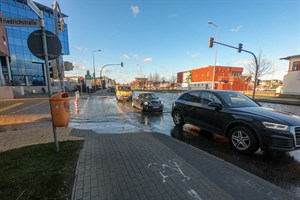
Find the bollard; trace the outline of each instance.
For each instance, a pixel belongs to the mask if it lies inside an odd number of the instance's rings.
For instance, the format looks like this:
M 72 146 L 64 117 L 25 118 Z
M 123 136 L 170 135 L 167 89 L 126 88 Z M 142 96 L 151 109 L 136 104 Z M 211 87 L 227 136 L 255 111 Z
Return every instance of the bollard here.
M 80 91 L 76 91 L 75 94 L 74 105 L 75 103 L 75 110 L 77 114 L 79 112 L 78 103 L 80 97 L 79 92 Z

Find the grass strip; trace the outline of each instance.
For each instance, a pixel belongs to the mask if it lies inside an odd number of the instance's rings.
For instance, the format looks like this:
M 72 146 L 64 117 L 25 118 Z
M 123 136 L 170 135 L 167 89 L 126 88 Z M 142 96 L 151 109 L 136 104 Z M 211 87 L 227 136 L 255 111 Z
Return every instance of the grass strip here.
M 32 200 L 37 199 L 70 199 L 71 197 L 72 188 L 75 175 L 75 170 L 77 161 L 83 142 L 81 141 L 67 141 L 63 142 L 60 142 L 60 152 L 56 154 L 54 144 L 52 143 L 35 145 L 7 151 L 0 153 L 0 200 L 20 199 L 21 200 L 28 199 Z

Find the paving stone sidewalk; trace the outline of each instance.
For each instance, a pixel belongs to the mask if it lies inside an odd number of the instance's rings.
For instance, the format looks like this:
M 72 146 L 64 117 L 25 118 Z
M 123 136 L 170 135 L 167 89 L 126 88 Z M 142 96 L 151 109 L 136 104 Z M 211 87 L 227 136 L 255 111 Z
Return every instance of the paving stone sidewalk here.
M 73 191 L 73 199 L 90 199 L 156 199 L 189 199 L 193 200 L 222 199 L 297 199 L 295 196 L 268 182 L 222 160 L 184 143 L 168 136 L 157 133 L 137 133 L 115 134 L 97 134 L 91 131 L 83 131 L 73 129 L 70 135 L 85 137 L 85 142 L 80 154 L 76 171 L 76 176 Z
M 12 131 L 0 132 L 0 152 L 1 152 L 13 149 L 36 144 L 49 143 L 54 141 L 53 132 L 52 126 L 49 126 L 45 127 L 35 128 L 25 129 L 27 130 Z M 70 133 L 72 129 L 70 128 L 60 127 L 62 128 L 57 128 L 58 134 L 58 140 L 60 141 L 73 140 L 81 140 L 84 138 L 72 136 L 71 137 Z

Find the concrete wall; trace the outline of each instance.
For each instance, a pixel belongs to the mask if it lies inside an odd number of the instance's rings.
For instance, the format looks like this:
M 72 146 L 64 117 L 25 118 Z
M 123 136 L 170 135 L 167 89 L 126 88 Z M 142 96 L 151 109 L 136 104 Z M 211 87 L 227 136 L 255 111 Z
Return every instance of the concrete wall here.
M 282 94 L 285 95 L 300 95 L 300 71 L 291 71 L 289 72 L 284 77 L 282 90 Z
M 0 99 L 10 99 L 14 98 L 12 87 L 6 86 L 1 86 L 0 89 Z
M 44 88 L 46 94 L 48 91 L 48 87 L 46 86 L 14 86 L 12 87 L 11 87 L 13 91 L 14 97 L 18 98 L 27 96 L 31 96 L 37 94 L 42 94 L 44 93 L 43 88 Z M 60 92 L 59 87 L 57 86 L 52 86 L 52 92 L 55 93 Z

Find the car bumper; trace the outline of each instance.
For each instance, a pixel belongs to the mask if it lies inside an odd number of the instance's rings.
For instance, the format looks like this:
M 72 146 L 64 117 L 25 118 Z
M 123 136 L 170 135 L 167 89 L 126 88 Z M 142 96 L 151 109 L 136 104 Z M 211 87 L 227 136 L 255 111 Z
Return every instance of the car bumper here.
M 142 110 L 147 111 L 162 111 L 163 109 L 163 105 L 155 106 L 150 106 L 152 105 L 148 106 L 144 106 L 144 109 Z
M 291 126 L 290 131 L 281 131 L 269 130 L 265 129 L 265 133 L 263 137 L 262 138 L 262 146 L 261 144 L 262 149 L 274 150 L 275 151 L 291 151 L 300 148 L 300 127 L 292 127 Z
M 117 99 L 120 100 L 131 100 L 131 96 L 117 96 Z

